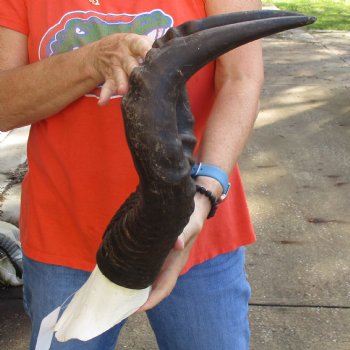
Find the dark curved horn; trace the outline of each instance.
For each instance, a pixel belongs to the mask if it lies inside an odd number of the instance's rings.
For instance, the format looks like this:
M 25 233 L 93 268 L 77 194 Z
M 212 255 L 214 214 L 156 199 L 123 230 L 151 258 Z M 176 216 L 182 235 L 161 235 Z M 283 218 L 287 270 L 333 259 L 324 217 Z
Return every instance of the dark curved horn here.
M 151 55 L 151 61 L 157 60 L 159 66 L 169 68 L 161 73 L 165 74 L 171 72 L 180 76 L 177 81 L 185 81 L 197 71 L 212 60 L 233 49 L 250 42 L 282 31 L 307 25 L 312 23 L 316 20 L 315 17 L 310 17 L 294 14 L 288 17 L 284 12 L 284 16 L 256 20 L 218 26 L 200 31 L 184 37 L 176 37 L 170 40 L 163 45 L 161 49 Z M 209 17 L 203 20 L 204 24 L 212 19 Z M 152 57 L 157 54 L 160 57 Z M 225 23 L 227 22 L 225 17 Z
M 176 27 L 170 28 L 164 36 L 155 41 L 154 47 L 160 47 L 170 40 L 176 37 L 184 37 L 198 32 L 216 27 L 220 27 L 226 25 L 258 20 L 271 18 L 278 17 L 280 18 L 285 17 L 302 16 L 301 14 L 287 11 L 271 10 L 259 10 L 257 11 L 249 11 L 234 13 L 230 13 L 208 17 L 204 19 L 188 21 Z
M 175 38 L 188 36 L 209 29 L 226 25 L 250 21 L 279 17 L 279 18 L 296 16 L 300 18 L 301 14 L 287 11 L 269 10 L 265 10 L 261 11 L 248 11 L 236 13 L 229 13 L 221 15 L 212 16 L 205 19 L 189 21 L 175 27 L 170 28 L 164 36 L 154 42 L 153 48 L 159 48 L 163 46 L 169 41 Z M 191 157 L 196 141 L 193 135 L 193 128 L 194 120 L 191 113 L 186 89 L 179 96 L 177 103 L 178 114 L 177 112 L 178 130 L 179 134 L 184 150 L 185 156 L 192 160 Z
M 97 253 L 97 263 L 102 273 L 110 280 L 121 286 L 134 289 L 143 289 L 152 284 L 158 274 L 165 259 L 180 234 L 188 222 L 194 208 L 195 185 L 190 176 L 191 167 L 190 162 L 195 142 L 192 128 L 193 122 L 187 98 L 184 91 L 184 86 L 188 78 L 206 64 L 229 50 L 262 37 L 288 29 L 312 23 L 315 18 L 281 12 L 258 12 L 209 17 L 201 21 L 189 22 L 155 44 L 155 48 L 149 51 L 143 66 L 134 70 L 129 79 L 129 92 L 123 99 L 122 107 L 124 124 L 127 140 L 140 181 L 137 191 L 128 198 L 112 219 L 105 232 L 103 241 Z M 246 22 L 247 18 L 255 20 Z M 270 18 L 259 19 L 265 16 Z

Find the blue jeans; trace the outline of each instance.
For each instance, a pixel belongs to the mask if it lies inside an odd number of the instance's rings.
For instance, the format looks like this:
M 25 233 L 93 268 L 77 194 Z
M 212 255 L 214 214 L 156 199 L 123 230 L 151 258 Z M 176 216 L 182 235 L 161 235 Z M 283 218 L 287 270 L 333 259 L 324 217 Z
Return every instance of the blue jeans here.
M 171 295 L 147 313 L 151 325 L 161 350 L 245 350 L 249 349 L 249 338 L 248 303 L 250 296 L 250 287 L 246 279 L 244 264 L 245 248 L 242 247 L 230 253 L 221 255 L 195 266 L 183 276 L 179 277 L 177 284 Z M 86 272 L 55 265 L 43 264 L 24 257 L 24 300 L 25 308 L 32 321 L 32 336 L 30 349 L 34 350 L 41 322 L 43 318 L 60 305 L 84 283 L 90 275 Z M 114 350 L 116 345 L 118 336 L 124 321 L 103 334 L 87 342 L 72 340 L 61 344 L 53 338 L 50 350 L 76 350 L 83 349 Z

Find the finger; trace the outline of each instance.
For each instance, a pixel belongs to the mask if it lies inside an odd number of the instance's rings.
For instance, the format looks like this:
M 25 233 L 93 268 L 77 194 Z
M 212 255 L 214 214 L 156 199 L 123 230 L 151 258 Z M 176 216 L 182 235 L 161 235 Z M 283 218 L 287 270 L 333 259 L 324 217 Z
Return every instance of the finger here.
M 130 51 L 135 57 L 139 56 L 143 58 L 146 56 L 147 52 L 151 49 L 153 44 L 153 40 L 150 38 L 146 36 L 139 36 L 135 39 L 136 38 L 131 38 L 132 40 L 129 47 Z
M 144 58 L 140 57 L 137 57 L 138 64 L 140 65 L 144 63 L 145 62 Z
M 139 65 L 140 64 L 138 58 L 140 57 L 138 57 L 129 56 L 123 60 L 122 63 L 122 67 L 124 71 L 127 75 L 127 76 L 131 76 L 130 75 L 134 68 L 138 67 Z
M 116 86 L 117 86 L 117 90 L 116 90 L 119 95 L 125 95 L 128 89 L 128 77 L 126 73 L 122 67 L 118 66 L 115 66 L 113 70 L 113 74 Z
M 141 312 L 146 311 L 151 309 L 158 304 L 167 297 L 168 297 L 175 286 L 178 276 L 178 272 L 174 269 L 168 269 L 161 274 L 160 278 L 156 281 L 152 287 L 151 293 L 146 303 L 136 312 Z
M 113 79 L 107 79 L 103 85 L 101 89 L 100 95 L 98 103 L 99 106 L 103 106 L 107 105 L 110 99 L 114 93 L 116 93 L 118 87 Z
M 183 232 L 177 239 L 174 245 L 173 249 L 179 251 L 183 250 L 185 247 L 185 233 Z

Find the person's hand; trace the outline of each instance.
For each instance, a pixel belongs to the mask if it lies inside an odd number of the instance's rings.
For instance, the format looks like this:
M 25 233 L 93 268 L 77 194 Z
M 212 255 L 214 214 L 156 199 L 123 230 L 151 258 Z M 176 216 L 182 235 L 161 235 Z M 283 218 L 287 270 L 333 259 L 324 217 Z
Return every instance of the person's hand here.
M 98 82 L 103 83 L 98 104 L 102 106 L 107 104 L 113 94 L 118 94 L 122 95 L 126 93 L 128 89 L 128 77 L 134 68 L 138 66 L 144 59 L 148 51 L 151 49 L 153 42 L 149 37 L 130 33 L 119 33 L 105 37 L 100 40 L 90 44 L 89 56 L 88 60 L 93 70 L 93 74 Z
M 198 193 L 197 192 L 194 198 L 195 202 L 195 209 L 191 217 L 189 222 L 186 226 L 176 242 L 173 249 L 170 252 L 163 265 L 159 275 L 153 284 L 149 298 L 146 302 L 137 312 L 141 312 L 149 310 L 159 303 L 169 295 L 175 286 L 177 279 L 188 259 L 192 247 L 201 230 L 210 210 L 210 202 L 206 197 Z

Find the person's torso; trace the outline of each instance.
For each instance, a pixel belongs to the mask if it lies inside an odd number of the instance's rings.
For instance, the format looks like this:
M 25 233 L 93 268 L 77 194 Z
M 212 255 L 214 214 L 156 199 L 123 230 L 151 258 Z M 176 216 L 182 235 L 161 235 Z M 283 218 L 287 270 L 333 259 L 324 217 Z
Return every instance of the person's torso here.
M 105 228 L 111 217 L 137 185 L 138 179 L 125 138 L 119 99 L 116 95 L 106 108 L 97 107 L 97 100 L 100 89 L 97 87 L 61 112 L 32 126 L 28 146 L 29 172 L 23 184 L 23 193 L 21 213 L 22 244 L 29 257 L 46 262 L 60 264 L 90 270 L 94 264 L 96 251 Z M 202 0 L 152 1 L 127 0 L 129 1 L 99 0 L 99 6 L 87 0 L 24 0 L 27 7 L 29 31 L 28 42 L 30 63 L 73 50 L 111 34 L 130 32 L 150 36 L 154 39 L 161 37 L 171 27 L 192 19 L 206 17 L 204 4 Z M 214 63 L 210 63 L 190 79 L 188 86 L 192 110 L 196 120 L 195 132 L 199 141 L 214 99 Z M 210 248 L 211 241 L 205 238 L 192 264 L 215 251 L 224 251 L 230 244 L 219 236 L 216 247 Z M 243 192 L 239 178 L 235 186 L 240 196 Z M 251 224 L 245 210 L 243 214 L 247 227 Z M 231 223 L 222 229 L 222 238 Z M 229 213 L 230 223 L 237 214 Z M 235 179 L 240 177 L 235 170 Z M 222 215 L 229 209 L 222 209 Z M 216 230 L 215 222 L 210 224 Z

